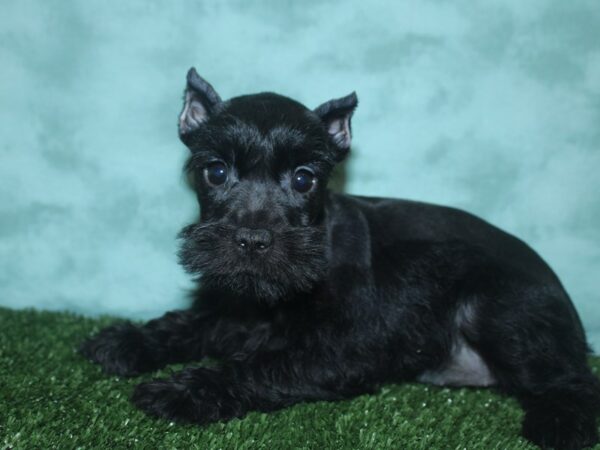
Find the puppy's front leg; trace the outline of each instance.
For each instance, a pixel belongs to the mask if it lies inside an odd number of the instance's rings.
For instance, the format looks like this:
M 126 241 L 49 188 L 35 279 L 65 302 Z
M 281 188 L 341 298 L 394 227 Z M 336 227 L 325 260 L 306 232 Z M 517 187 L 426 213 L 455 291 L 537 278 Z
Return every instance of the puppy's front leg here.
M 126 322 L 110 326 L 102 330 L 96 335 L 84 341 L 79 350 L 82 355 L 93 362 L 100 364 L 105 372 L 125 376 L 130 376 L 158 369 L 170 363 L 187 361 L 196 358 L 202 357 L 204 337 L 208 326 L 208 314 L 192 310 L 183 310 L 170 312 L 141 326 Z
M 261 353 L 249 360 L 231 363 L 219 369 L 191 368 L 175 373 L 170 379 L 159 379 L 137 385 L 132 400 L 139 408 L 152 415 L 172 420 L 203 424 L 242 416 L 251 411 L 270 411 L 280 409 L 303 401 L 336 400 L 373 391 L 375 386 L 370 367 L 344 361 L 339 355 L 344 351 L 306 351 L 281 351 Z

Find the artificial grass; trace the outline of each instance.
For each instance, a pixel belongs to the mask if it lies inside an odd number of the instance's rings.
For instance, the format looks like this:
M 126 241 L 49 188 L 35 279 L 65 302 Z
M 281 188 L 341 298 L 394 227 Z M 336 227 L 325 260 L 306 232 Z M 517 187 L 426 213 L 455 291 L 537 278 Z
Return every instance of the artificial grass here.
M 83 360 L 74 350 L 83 338 L 115 319 L 109 318 L 95 320 L 70 314 L 33 311 L 17 311 L 0 308 L 0 443 L 3 448 L 26 449 L 36 448 L 81 449 L 113 448 L 226 449 L 524 449 L 536 448 L 518 436 L 522 412 L 514 400 L 496 395 L 489 390 L 437 388 L 419 384 L 390 385 L 385 387 L 376 395 L 365 395 L 349 401 L 303 404 L 271 414 L 251 413 L 242 419 L 202 427 L 176 424 L 151 418 L 132 407 L 128 399 L 134 385 L 142 379 L 168 374 L 173 367 L 140 378 L 126 379 L 104 375 L 99 368 Z M 592 358 L 591 362 L 596 372 L 600 369 L 600 359 Z

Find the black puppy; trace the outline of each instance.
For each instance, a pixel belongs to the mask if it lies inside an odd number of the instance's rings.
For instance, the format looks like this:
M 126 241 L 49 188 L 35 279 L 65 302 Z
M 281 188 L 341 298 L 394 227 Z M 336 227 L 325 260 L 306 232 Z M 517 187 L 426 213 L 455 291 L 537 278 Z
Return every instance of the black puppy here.
M 411 201 L 349 196 L 328 192 L 326 183 L 335 164 L 347 157 L 351 140 L 350 120 L 358 101 L 355 94 L 327 102 L 312 111 L 292 99 L 271 93 L 242 96 L 223 102 L 213 88 L 192 69 L 188 73 L 184 105 L 179 121 L 179 135 L 192 153 L 186 167 L 201 206 L 201 220 L 182 230 L 181 263 L 202 281 L 193 309 L 171 312 L 140 327 L 129 323 L 109 327 L 84 343 L 82 353 L 109 373 L 134 375 L 175 363 L 213 357 L 222 360 L 220 368 L 188 368 L 171 376 L 138 385 L 132 397 L 135 404 L 148 413 L 168 419 L 204 423 L 240 417 L 252 410 L 269 411 L 306 401 L 342 399 L 374 391 L 380 384 L 413 380 L 448 386 L 492 386 L 517 397 L 524 409 L 523 436 L 544 447 L 575 449 L 598 442 L 596 418 L 600 410 L 600 384 L 586 363 L 588 348 L 580 320 L 560 281 L 544 261 L 522 241 L 463 211 Z

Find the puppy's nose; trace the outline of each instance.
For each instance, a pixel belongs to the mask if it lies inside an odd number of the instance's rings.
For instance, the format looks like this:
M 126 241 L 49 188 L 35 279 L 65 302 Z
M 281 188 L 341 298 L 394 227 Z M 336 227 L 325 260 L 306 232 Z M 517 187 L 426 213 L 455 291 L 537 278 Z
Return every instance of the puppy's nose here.
M 264 229 L 251 229 L 243 227 L 237 230 L 235 236 L 235 241 L 242 250 L 247 251 L 254 250 L 263 251 L 270 247 L 273 241 L 272 231 Z

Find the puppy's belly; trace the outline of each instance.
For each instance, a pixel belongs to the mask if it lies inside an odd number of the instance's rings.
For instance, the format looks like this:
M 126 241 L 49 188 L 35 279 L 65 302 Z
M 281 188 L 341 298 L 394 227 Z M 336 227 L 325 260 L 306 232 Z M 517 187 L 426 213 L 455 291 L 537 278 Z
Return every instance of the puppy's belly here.
M 452 349 L 449 359 L 438 369 L 425 371 L 418 377 L 418 381 L 432 384 L 440 386 L 489 386 L 495 384 L 496 381 L 488 367 L 479 354 L 459 336 Z

